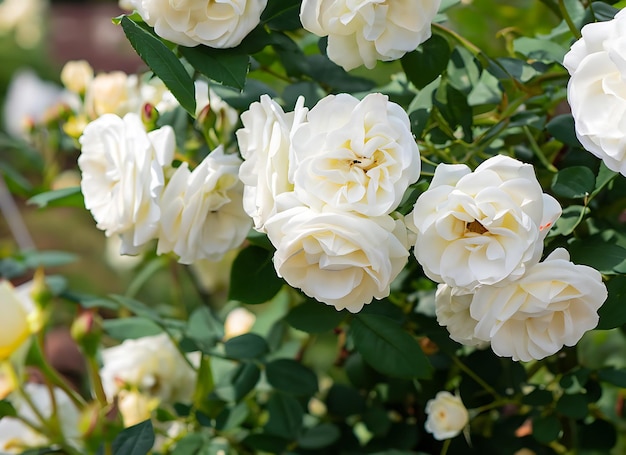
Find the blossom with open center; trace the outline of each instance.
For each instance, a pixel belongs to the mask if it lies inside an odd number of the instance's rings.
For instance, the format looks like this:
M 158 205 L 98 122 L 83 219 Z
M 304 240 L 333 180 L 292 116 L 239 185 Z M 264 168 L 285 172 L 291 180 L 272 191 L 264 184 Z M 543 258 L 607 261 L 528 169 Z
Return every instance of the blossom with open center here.
M 351 211 L 367 216 L 379 216 L 389 214 L 397 207 L 409 185 L 417 181 L 420 171 L 420 156 L 416 142 L 411 133 L 409 119 L 405 111 L 398 105 L 389 101 L 387 96 L 377 93 L 367 95 L 362 101 L 348 94 L 331 95 L 321 100 L 309 111 L 306 122 L 300 124 L 294 132 L 291 143 L 295 162 L 294 191 L 301 202 L 320 211 L 327 206 L 340 211 Z
M 416 202 L 412 216 L 417 238 L 414 253 L 429 278 L 469 292 L 479 285 L 493 285 L 506 280 L 519 278 L 528 266 L 539 261 L 543 248 L 543 241 L 550 227 L 560 215 L 561 207 L 554 198 L 544 193 L 534 174 L 533 166 L 505 156 L 495 156 L 485 161 L 472 173 L 467 166 L 442 164 L 438 166 L 429 189 L 421 195 Z

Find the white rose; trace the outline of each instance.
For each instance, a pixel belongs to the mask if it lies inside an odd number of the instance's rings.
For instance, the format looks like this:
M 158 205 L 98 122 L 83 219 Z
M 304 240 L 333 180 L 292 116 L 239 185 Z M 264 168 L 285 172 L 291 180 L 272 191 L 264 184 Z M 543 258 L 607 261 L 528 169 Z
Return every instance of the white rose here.
M 527 273 L 519 280 L 502 287 L 483 286 L 476 290 L 470 308 L 472 318 L 478 321 L 475 331 L 476 337 L 490 340 L 494 352 L 498 355 L 524 361 L 543 358 L 558 352 L 564 345 L 573 346 L 580 340 L 583 334 L 597 325 L 599 318 L 597 312 L 607 296 L 607 291 L 599 272 L 590 267 L 571 263 L 567 251 L 559 247 L 542 262 L 528 269 Z
M 405 53 L 414 50 L 431 36 L 430 25 L 439 8 L 440 0 L 366 0 L 355 2 L 348 0 L 303 0 L 300 12 L 300 19 L 305 29 L 319 36 L 328 36 L 327 52 L 330 59 L 347 70 L 363 65 L 371 70 L 378 60 L 387 61 L 401 58 Z
M 582 38 L 575 42 L 565 57 L 563 63 L 571 75 L 567 90 L 567 96 L 575 122 L 576 134 L 583 147 L 602 160 L 609 169 L 626 176 L 626 137 L 622 126 L 626 116 L 626 53 L 624 45 L 626 38 L 626 11 L 622 10 L 610 21 L 586 24 L 582 30 Z
M 267 4 L 267 0 L 222 0 L 214 1 L 182 0 L 174 2 L 169 0 L 134 0 L 133 5 L 146 23 L 153 27 L 157 35 L 180 45 L 192 47 L 200 44 L 215 48 L 230 48 L 235 47 L 259 24 L 261 14 Z
M 191 400 L 196 380 L 196 372 L 184 359 L 167 334 L 125 340 L 119 345 L 102 350 L 103 365 L 100 373 L 106 396 L 111 399 L 125 388 L 134 388 L 140 392 L 159 399 L 166 403 L 182 402 L 187 403 Z
M 79 60 L 75 61 L 68 61 L 64 66 L 61 71 L 60 77 L 63 84 L 67 89 L 75 93 L 81 94 L 84 93 L 94 78 L 94 71 L 90 64 L 85 60 Z
M 193 171 L 189 171 L 187 163 L 183 163 L 175 172 L 163 191 L 160 203 L 162 213 L 157 254 L 161 254 L 172 251 L 180 256 L 179 263 L 190 264 L 201 259 L 220 260 L 226 252 L 239 246 L 245 239 L 253 223 L 242 207 L 243 185 L 237 176 L 241 162 L 238 156 L 225 154 L 221 145 L 207 156 Z
M 86 88 L 84 106 L 87 114 L 90 118 L 95 119 L 105 114 L 110 113 L 122 116 L 130 112 L 134 112 L 139 113 L 142 103 L 141 94 L 139 88 L 139 78 L 135 75 L 128 75 L 120 71 L 116 71 L 108 73 L 101 73 L 95 76 L 91 82 Z
M 425 425 L 426 431 L 433 434 L 434 438 L 438 440 L 443 440 L 455 437 L 462 431 L 469 421 L 469 414 L 460 397 L 453 395 L 449 392 L 445 391 L 441 391 L 432 399 L 427 402 L 425 410 L 428 415 Z
M 309 111 L 306 122 L 297 127 L 292 136 L 293 157 L 295 161 L 294 188 L 299 200 L 311 207 L 321 211 L 327 205 L 341 211 L 352 211 L 368 216 L 388 215 L 397 207 L 409 185 L 417 181 L 420 171 L 420 156 L 416 142 L 411 132 L 408 115 L 400 106 L 389 101 L 386 95 L 375 93 L 368 95 L 361 101 L 348 94 L 330 95 L 321 100 Z
M 263 95 L 259 102 L 251 103 L 249 110 L 241 115 L 243 127 L 236 132 L 240 152 L 245 161 L 241 165 L 239 176 L 244 184 L 244 209 L 253 220 L 255 229 L 264 233 L 266 220 L 276 212 L 276 199 L 284 193 L 293 192 L 293 159 L 291 155 L 291 136 L 294 129 L 305 120 L 308 109 L 304 107 L 304 99 L 300 96 L 293 112 L 285 113 L 280 106 L 267 95 Z
M 467 346 L 476 346 L 480 348 L 488 346 L 489 342 L 475 337 L 474 333 L 478 321 L 472 318 L 470 312 L 470 305 L 474 294 L 466 294 L 456 288 L 452 288 L 444 284 L 440 284 L 437 289 L 436 296 L 436 314 L 439 325 L 446 327 L 452 340 Z
M 82 173 L 81 187 L 87 209 L 91 211 L 99 229 L 104 230 L 107 236 L 119 234 L 122 239 L 121 254 L 136 254 L 141 246 L 156 236 L 161 214 L 158 204 L 164 183 L 163 167 L 172 162 L 175 146 L 174 130 L 168 126 L 147 133 L 138 115 L 134 114 L 126 114 L 123 119 L 113 114 L 106 114 L 88 124 L 79 140 L 81 147 L 81 153 L 78 159 L 78 165 Z
M 52 416 L 53 411 L 56 411 L 56 416 L 59 423 L 63 439 L 75 445 L 79 437 L 79 421 L 80 415 L 78 410 L 67 395 L 59 389 L 54 387 L 53 391 L 57 409 L 53 409 L 48 386 L 42 384 L 28 383 L 24 385 L 24 391 L 34 405 L 40 415 L 47 419 Z M 20 420 L 13 417 L 6 416 L 0 419 L 0 453 L 23 453 L 27 449 L 50 444 L 48 438 L 33 429 Z M 16 410 L 18 416 L 33 422 L 38 422 L 37 414 L 25 400 L 16 397 L 11 399 Z
M 493 285 L 508 279 L 515 279 L 524 273 L 526 266 L 536 263 L 540 258 L 543 247 L 543 241 L 550 227 L 560 215 L 562 209 L 554 198 L 544 193 L 535 176 L 533 166 L 505 156 L 495 156 L 485 161 L 472 173 L 467 166 L 442 164 L 437 167 L 430 187 L 417 199 L 413 213 L 413 223 L 418 235 L 414 251 L 427 276 L 437 282 L 470 290 L 481 284 Z
M 34 306 L 31 300 L 24 291 L 14 288 L 10 282 L 6 281 L 0 281 L 0 313 L 3 315 L 0 319 L 0 361 L 6 360 L 23 345 L 33 332 L 35 322 L 33 318 L 35 311 Z M 31 289 L 29 285 L 27 289 Z
M 299 288 L 307 295 L 340 310 L 346 308 L 355 314 L 375 298 L 382 299 L 389 295 L 391 282 L 403 268 L 408 258 L 406 229 L 402 223 L 387 216 L 375 218 L 367 218 L 352 213 L 336 212 L 320 212 L 304 207 L 295 207 L 272 216 L 266 223 L 269 238 L 277 249 L 274 256 L 275 269 L 291 286 Z

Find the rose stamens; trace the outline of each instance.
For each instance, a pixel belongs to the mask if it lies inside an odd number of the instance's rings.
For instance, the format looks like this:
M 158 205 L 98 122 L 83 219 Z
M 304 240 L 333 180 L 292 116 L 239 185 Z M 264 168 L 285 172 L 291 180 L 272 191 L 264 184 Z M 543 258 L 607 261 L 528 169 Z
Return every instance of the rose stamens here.
M 466 232 L 477 233 L 475 234 L 481 235 L 485 233 L 489 232 L 479 221 L 475 220 L 474 221 L 467 223 L 466 224 Z

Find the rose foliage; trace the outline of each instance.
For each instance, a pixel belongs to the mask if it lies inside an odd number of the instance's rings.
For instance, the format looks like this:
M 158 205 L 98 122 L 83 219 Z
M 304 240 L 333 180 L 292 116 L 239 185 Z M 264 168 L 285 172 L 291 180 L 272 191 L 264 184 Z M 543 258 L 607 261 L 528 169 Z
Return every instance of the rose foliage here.
M 626 97 L 626 14 L 605 2 L 557 1 L 527 2 L 544 20 L 523 28 L 512 22 L 497 34 L 504 47 L 466 37 L 473 14 L 470 2 L 427 0 L 225 0 L 216 2 L 129 0 L 127 14 L 114 19 L 116 33 L 124 33 L 146 66 L 142 74 L 96 73 L 87 62 L 69 62 L 60 74 L 65 90 L 61 103 L 40 122 L 27 123 L 28 146 L 13 145 L 16 151 L 0 168 L 14 195 L 48 210 L 89 211 L 100 238 L 108 244 L 111 265 L 128 278 L 126 292 L 94 292 L 51 269 L 76 259 L 62 252 L 0 250 L 0 358 L 0 450 L 14 453 L 41 447 L 73 454 L 453 454 L 617 454 L 626 451 L 623 389 L 626 385 Z M 46 328 L 67 320 L 86 366 L 85 387 L 73 388 L 47 362 L 43 353 Z M 25 366 L 36 367 L 51 393 L 44 395 L 26 380 Z M 10 284 L 33 279 L 27 294 Z M 56 318 L 59 307 L 69 308 L 70 318 Z M 21 152 L 38 159 L 17 160 Z

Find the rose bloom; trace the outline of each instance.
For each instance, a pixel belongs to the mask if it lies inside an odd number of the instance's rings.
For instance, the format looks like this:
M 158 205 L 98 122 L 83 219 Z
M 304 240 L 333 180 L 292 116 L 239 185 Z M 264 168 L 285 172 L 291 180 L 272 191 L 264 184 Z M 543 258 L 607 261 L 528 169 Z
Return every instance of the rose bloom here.
M 201 259 L 220 260 L 226 252 L 239 246 L 245 239 L 253 223 L 242 207 L 243 185 L 237 176 L 241 162 L 238 156 L 225 154 L 221 145 L 206 157 L 193 171 L 189 171 L 187 163 L 183 163 L 174 173 L 164 190 L 160 202 L 162 212 L 157 255 L 172 251 L 180 257 L 179 262 L 189 264 Z
M 91 119 L 95 119 L 107 113 L 115 114 L 121 116 L 131 112 L 138 112 L 141 107 L 141 95 L 139 91 L 139 81 L 136 75 L 128 75 L 121 71 L 115 71 L 108 73 L 101 73 L 95 76 L 86 88 L 84 106 L 86 113 Z
M 104 389 L 107 396 L 110 400 L 123 389 L 133 388 L 142 393 L 159 399 L 163 402 L 173 404 L 179 402 L 186 403 L 190 402 L 196 382 L 196 372 L 184 359 L 167 334 L 163 333 L 158 335 L 126 340 L 119 345 L 102 350 L 103 365 L 100 373 Z M 193 362 L 195 353 L 191 353 L 189 357 Z
M 266 224 L 269 238 L 277 249 L 274 256 L 274 265 L 278 275 L 284 278 L 291 286 L 299 288 L 307 295 L 340 310 L 346 309 L 355 314 L 373 300 L 387 297 L 390 292 L 390 284 L 403 268 L 408 259 L 408 245 L 406 229 L 403 223 L 388 216 L 369 218 L 346 212 L 318 212 L 300 205 L 272 216 Z
M 68 61 L 62 69 L 60 76 L 63 85 L 70 91 L 79 94 L 84 93 L 94 78 L 94 71 L 90 64 L 85 60 L 79 60 L 75 61 Z
M 575 42 L 565 56 L 563 64 L 571 75 L 567 90 L 567 96 L 575 122 L 576 134 L 583 147 L 602 160 L 609 169 L 626 176 L 626 137 L 624 133 L 624 122 L 626 122 L 626 53 L 624 49 L 624 40 L 626 40 L 626 11 L 620 10 L 612 21 L 589 23 L 582 28 L 582 38 Z
M 107 114 L 88 124 L 79 140 L 82 150 L 77 162 L 82 174 L 81 186 L 86 208 L 90 210 L 100 230 L 104 230 L 107 236 L 120 235 L 122 239 L 121 254 L 137 254 L 145 243 L 155 238 L 161 217 L 161 213 L 158 203 L 164 184 L 163 167 L 170 164 L 174 156 L 175 142 L 173 129 L 169 125 L 147 133 L 138 115 L 129 113 L 122 118 L 112 114 Z
M 375 93 L 367 95 L 362 101 L 348 94 L 330 95 L 321 100 L 309 111 L 306 122 L 299 125 L 294 132 L 292 139 L 293 155 L 295 161 L 294 184 L 295 193 L 305 205 L 321 210 L 327 205 L 341 211 L 352 211 L 368 216 L 378 216 L 390 214 L 399 204 L 407 188 L 419 178 L 420 168 L 420 154 L 415 140 L 411 132 L 408 115 L 400 106 L 389 101 L 386 95 Z
M 426 431 L 433 434 L 434 438 L 438 440 L 443 440 L 452 438 L 458 435 L 469 422 L 469 414 L 460 397 L 453 395 L 449 392 L 445 391 L 439 391 L 435 397 L 427 402 L 425 410 L 428 415 L 425 425 Z
M 265 224 L 268 218 L 276 213 L 276 200 L 281 194 L 293 192 L 293 171 L 294 161 L 291 155 L 291 136 L 294 129 L 305 120 L 308 110 L 304 105 L 304 98 L 299 98 L 293 112 L 285 113 L 281 107 L 267 95 L 262 95 L 259 102 L 251 103 L 249 110 L 241 115 L 243 127 L 236 132 L 240 152 L 245 161 L 241 165 L 239 176 L 244 184 L 244 209 L 253 220 L 255 229 L 265 233 Z
M 429 189 L 420 195 L 415 205 L 412 215 L 417 237 L 414 253 L 428 277 L 435 281 L 470 291 L 480 284 L 492 285 L 521 276 L 527 266 L 538 262 L 543 248 L 543 241 L 550 227 L 560 215 L 562 209 L 554 198 L 544 193 L 535 176 L 532 166 L 505 156 L 495 156 L 485 161 L 472 173 L 467 166 L 442 164 L 437 167 Z
M 259 24 L 261 14 L 267 4 L 267 0 L 221 0 L 217 1 L 195 0 L 184 0 L 175 2 L 168 0 L 132 0 L 132 4 L 145 22 L 154 28 L 156 35 L 180 45 L 192 47 L 200 44 L 215 48 L 230 48 L 235 47 Z
M 42 384 L 28 383 L 24 386 L 24 392 L 32 402 L 41 416 L 46 419 L 50 418 L 55 410 L 61 434 L 55 432 L 55 435 L 75 446 L 80 436 L 79 427 L 79 412 L 70 399 L 64 392 L 57 388 L 53 389 L 56 406 L 53 410 L 49 387 Z M 16 453 L 20 454 L 32 448 L 48 446 L 51 442 L 46 436 L 39 433 L 18 419 L 10 416 L 3 416 L 0 420 L 0 453 Z M 17 415 L 32 422 L 38 422 L 37 415 L 26 401 L 17 397 L 11 397 L 12 403 L 16 409 Z
M 446 327 L 452 340 L 467 346 L 476 346 L 480 348 L 488 346 L 489 342 L 475 337 L 474 334 L 478 321 L 472 318 L 470 311 L 470 305 L 474 294 L 466 294 L 456 288 L 452 288 L 444 284 L 439 284 L 436 293 L 436 315 L 439 325 Z
M 388 61 L 399 59 L 407 52 L 414 50 L 431 36 L 430 25 L 439 8 L 440 0 L 366 0 L 355 2 L 348 0 L 303 0 L 300 12 L 300 19 L 305 29 L 319 36 L 328 36 L 327 54 L 330 59 L 347 70 L 363 65 L 370 69 L 375 67 L 377 60 Z
M 565 346 L 574 346 L 586 331 L 593 329 L 599 322 L 598 310 L 607 297 L 607 290 L 598 271 L 585 265 L 577 265 L 570 262 L 568 251 L 559 247 L 543 261 L 528 269 L 527 273 L 516 281 L 501 287 L 484 286 L 477 289 L 470 306 L 471 317 L 478 321 L 475 331 L 476 337 L 490 341 L 493 350 L 497 355 L 523 361 L 539 360 L 555 353 Z
M 0 319 L 0 361 L 4 361 L 13 355 L 25 343 L 36 328 L 36 313 L 34 304 L 28 294 L 31 288 L 30 283 L 17 288 L 13 287 L 11 283 L 7 281 L 0 281 L 0 312 L 3 316 Z

